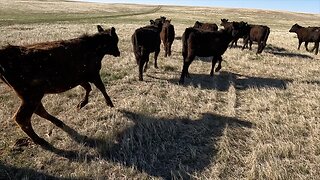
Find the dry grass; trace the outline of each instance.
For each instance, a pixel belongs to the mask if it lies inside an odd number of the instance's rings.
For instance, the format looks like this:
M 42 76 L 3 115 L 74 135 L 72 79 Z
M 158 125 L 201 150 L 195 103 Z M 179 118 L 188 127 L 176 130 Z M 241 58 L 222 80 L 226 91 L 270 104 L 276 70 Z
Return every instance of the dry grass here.
M 89 104 L 80 111 L 75 108 L 84 92 L 80 87 L 61 94 L 45 96 L 43 102 L 48 111 L 66 123 L 71 128 L 62 130 L 35 115 L 33 121 L 36 132 L 60 150 L 56 152 L 47 151 L 33 144 L 20 148 L 13 145 L 17 140 L 26 136 L 11 118 L 21 102 L 9 88 L 0 81 L 0 156 L 0 179 L 48 179 L 52 178 L 71 179 L 176 179 L 316 179 L 320 177 L 320 78 L 320 58 L 303 50 L 298 51 L 295 35 L 288 32 L 291 25 L 297 22 L 304 26 L 317 25 L 320 15 L 252 10 L 245 9 L 239 10 L 215 8 L 167 7 L 151 13 L 157 6 L 113 5 L 52 1 L 48 2 L 36 1 L 1 1 L 0 21 L 4 22 L 0 28 L 0 45 L 11 44 L 27 44 L 44 41 L 73 38 L 85 33 L 94 33 L 97 24 L 116 27 L 120 40 L 121 58 L 116 58 L 106 55 L 101 72 L 109 93 L 116 107 L 111 109 L 107 107 L 101 94 L 95 88 L 91 94 Z M 219 22 L 222 17 L 232 20 L 244 20 L 251 23 L 268 25 L 271 29 L 267 49 L 260 55 L 255 55 L 256 44 L 253 51 L 246 50 L 242 51 L 238 48 L 230 49 L 225 53 L 222 71 L 213 78 L 209 78 L 210 62 L 205 58 L 196 60 L 190 67 L 191 79 L 187 79 L 185 86 L 177 85 L 182 65 L 181 48 L 181 41 L 176 40 L 173 45 L 173 56 L 165 59 L 161 50 L 159 61 L 160 69 L 154 69 L 151 65 L 144 82 L 138 82 L 138 70 L 135 64 L 130 38 L 134 30 L 162 14 L 172 19 L 178 36 L 196 20 Z M 57 21 L 50 14 L 66 14 L 72 17 L 82 14 L 80 18 L 66 20 L 64 16 L 59 16 Z M 20 12 L 27 12 L 33 20 L 28 17 L 21 18 Z M 142 11 L 144 15 L 121 16 L 129 13 L 136 14 Z M 51 17 L 50 21 L 41 17 Z

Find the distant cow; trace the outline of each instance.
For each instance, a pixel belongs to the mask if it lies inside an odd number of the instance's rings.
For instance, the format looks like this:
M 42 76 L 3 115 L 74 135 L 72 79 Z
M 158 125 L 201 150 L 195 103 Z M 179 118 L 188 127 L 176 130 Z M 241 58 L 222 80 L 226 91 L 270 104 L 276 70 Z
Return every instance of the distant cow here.
M 298 46 L 298 50 L 299 50 L 302 43 L 303 42 L 305 42 L 305 47 L 307 51 L 309 51 L 307 46 L 309 42 L 315 42 L 315 45 L 312 51 L 315 49 L 316 50 L 315 53 L 316 54 L 318 53 L 320 37 L 320 28 L 318 27 L 308 27 L 306 28 L 301 26 L 297 24 L 294 24 L 289 31 L 289 32 L 293 32 L 297 34 L 299 42 Z
M 258 48 L 256 54 L 258 54 L 262 53 L 263 49 L 265 48 L 268 37 L 270 33 L 270 29 L 268 26 L 260 25 L 247 25 L 245 30 L 247 33 L 246 37 L 244 41 L 244 44 L 242 48 L 243 50 L 248 43 L 249 41 L 249 48 L 251 51 L 253 41 L 257 42 L 258 46 Z
M 214 23 L 204 23 L 197 21 L 196 21 L 193 27 L 196 28 L 198 28 L 204 30 L 212 31 L 216 31 L 218 30 L 218 26 Z
M 100 26 L 98 26 L 98 33 L 91 35 L 84 35 L 78 38 L 68 40 L 64 40 L 34 44 L 25 46 L 17 46 L 9 45 L 0 50 L 0 78 L 10 87 L 14 90 L 22 102 L 14 117 L 16 122 L 27 135 L 36 143 L 43 146 L 49 146 L 48 142 L 41 138 L 34 132 L 31 122 L 31 116 L 34 113 L 60 127 L 64 126 L 62 122 L 48 113 L 45 109 L 41 101 L 45 94 L 60 93 L 68 90 L 80 85 L 87 91 L 81 102 L 79 103 L 78 108 L 84 107 L 88 102 L 88 98 L 91 88 L 89 83 L 93 83 L 102 93 L 108 106 L 113 107 L 113 103 L 107 93 L 99 74 L 101 67 L 101 62 L 104 56 L 108 54 L 118 57 L 120 54 L 118 47 L 118 37 L 113 27 L 106 31 Z
M 160 33 L 162 29 L 162 23 L 161 21 L 157 22 L 152 20 L 150 20 L 151 25 L 150 25 L 136 29 L 134 33 L 131 38 L 133 46 L 133 50 L 136 60 L 137 63 L 139 67 L 139 80 L 142 81 L 143 79 L 143 70 L 146 72 L 149 60 L 149 57 L 150 53 L 154 52 L 154 61 L 155 59 L 154 68 L 158 68 L 157 64 L 157 60 L 160 50 L 160 46 L 161 42 L 160 37 Z
M 171 49 L 175 36 L 175 32 L 174 27 L 171 23 L 171 20 L 165 20 L 160 35 L 162 41 L 165 49 L 165 57 L 170 56 L 171 56 Z
M 213 56 L 212 63 L 212 67 L 210 72 L 210 76 L 213 76 L 213 71 L 216 63 L 219 61 L 218 67 L 214 70 L 217 72 L 221 69 L 222 56 L 228 47 L 228 45 L 232 40 L 242 29 L 243 23 L 237 24 L 235 22 L 233 27 L 227 30 L 215 31 L 216 32 L 208 31 L 202 31 L 196 28 L 190 27 L 191 28 L 186 28 L 183 34 L 182 39 L 183 48 L 182 46 L 183 63 L 183 67 L 179 83 L 182 84 L 184 83 L 184 78 L 189 75 L 188 69 L 190 65 L 196 56 L 205 57 Z

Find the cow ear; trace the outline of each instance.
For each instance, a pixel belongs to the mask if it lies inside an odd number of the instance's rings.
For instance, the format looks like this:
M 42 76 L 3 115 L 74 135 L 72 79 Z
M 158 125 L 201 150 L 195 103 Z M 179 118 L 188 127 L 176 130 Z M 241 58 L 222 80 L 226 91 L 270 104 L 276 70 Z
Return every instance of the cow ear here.
M 99 25 L 97 25 L 98 32 L 100 33 L 104 31 L 104 29 Z
M 151 25 L 155 24 L 154 20 L 150 20 L 150 23 Z
M 116 29 L 113 27 L 111 27 L 111 35 L 115 35 L 116 33 Z
M 226 22 L 228 22 L 228 19 L 226 19 Z

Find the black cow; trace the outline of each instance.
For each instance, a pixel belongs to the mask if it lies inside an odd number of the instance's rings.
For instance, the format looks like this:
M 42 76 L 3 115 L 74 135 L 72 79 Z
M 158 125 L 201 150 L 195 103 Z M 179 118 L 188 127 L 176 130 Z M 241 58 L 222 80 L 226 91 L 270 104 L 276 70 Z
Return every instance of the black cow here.
M 297 24 L 294 24 L 289 31 L 289 32 L 293 32 L 297 34 L 299 40 L 298 49 L 299 50 L 302 43 L 303 42 L 305 42 L 305 47 L 307 51 L 309 51 L 307 46 L 309 42 L 315 42 L 315 46 L 314 47 L 311 51 L 315 50 L 316 48 L 315 54 L 317 54 L 318 53 L 320 37 L 320 28 L 318 27 L 308 27 L 306 28 L 301 26 Z
M 214 23 L 204 23 L 197 21 L 196 21 L 193 27 L 194 28 L 198 28 L 204 30 L 212 31 L 216 31 L 218 30 L 218 26 Z
M 228 19 L 221 19 L 221 24 L 220 25 L 224 27 L 224 29 L 232 28 L 233 27 L 232 24 L 234 22 L 228 22 Z M 234 47 L 233 46 L 234 44 L 237 48 L 237 42 L 239 38 L 240 37 L 234 37 L 234 38 L 231 43 L 230 48 Z
M 160 33 L 162 29 L 162 23 L 161 21 L 157 22 L 152 20 L 150 20 L 151 25 L 150 25 L 136 29 L 131 39 L 132 39 L 133 49 L 137 64 L 139 65 L 139 80 L 142 81 L 143 79 L 143 67 L 145 72 L 146 72 L 150 53 L 154 52 L 154 61 L 155 59 L 154 68 L 158 68 L 157 64 L 157 60 L 160 50 L 160 46 L 161 42 L 160 37 Z
M 213 56 L 212 63 L 212 67 L 210 72 L 210 76 L 213 76 L 213 71 L 215 64 L 219 61 L 218 67 L 214 70 L 217 72 L 221 69 L 222 56 L 228 47 L 228 44 L 232 41 L 233 37 L 237 36 L 243 28 L 244 23 L 233 23 L 233 27 L 226 30 L 222 30 L 213 32 L 209 31 L 202 31 L 196 28 L 190 27 L 191 28 L 186 28 L 183 34 L 182 39 L 183 49 L 182 47 L 183 63 L 183 67 L 179 83 L 182 84 L 184 83 L 184 77 L 189 76 L 188 69 L 190 65 L 196 56 L 204 57 L 208 57 Z

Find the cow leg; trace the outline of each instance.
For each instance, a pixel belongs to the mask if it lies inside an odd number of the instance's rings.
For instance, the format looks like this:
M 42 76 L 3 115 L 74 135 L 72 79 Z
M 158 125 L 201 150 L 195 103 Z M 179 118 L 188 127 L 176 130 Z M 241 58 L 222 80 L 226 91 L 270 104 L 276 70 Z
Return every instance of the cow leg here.
M 249 38 L 245 38 L 243 41 L 243 45 L 242 49 L 243 51 L 248 44 Z
M 313 52 L 315 50 L 316 46 L 316 41 L 312 49 L 310 50 L 306 48 L 307 51 L 309 52 Z
M 179 84 L 184 84 L 184 78 L 189 75 L 188 69 L 193 60 L 194 60 L 195 56 L 194 57 L 193 55 L 188 57 L 184 60 L 183 65 L 183 67 L 181 75 L 179 82 Z
M 232 46 L 237 47 L 237 44 L 238 38 L 234 38 L 231 43 L 230 48 L 234 47 Z
M 183 53 L 183 63 L 185 63 L 187 56 L 187 54 L 185 53 Z M 187 71 L 185 75 L 185 77 L 190 78 L 190 75 L 187 68 Z
M 43 146 L 49 146 L 49 143 L 43 139 L 38 136 L 34 131 L 32 127 L 31 120 L 32 115 L 37 108 L 40 102 L 41 102 L 41 98 L 37 98 L 37 100 L 28 98 L 30 99 L 26 100 L 25 98 L 20 106 L 14 117 L 15 120 L 20 127 L 35 143 L 40 145 Z
M 214 68 L 217 61 L 217 57 L 215 56 L 213 56 L 212 61 L 212 67 L 210 72 L 210 76 L 214 76 Z
M 261 41 L 258 41 L 258 48 L 256 54 L 260 54 L 262 51 L 263 45 Z
M 114 106 L 110 98 L 107 93 L 104 85 L 99 74 L 99 72 L 95 77 L 93 81 L 94 85 L 98 88 L 103 95 L 108 106 L 113 107 L 114 107 Z
M 92 90 L 90 84 L 87 82 L 80 85 L 86 90 L 86 91 L 85 95 L 82 100 L 77 106 L 78 109 L 80 109 L 86 105 L 87 103 L 88 105 L 88 100 L 89 94 L 91 91 Z
M 156 49 L 154 55 L 154 61 L 155 59 L 154 67 L 157 68 L 158 68 L 157 61 L 158 56 L 160 52 L 160 48 L 158 49 Z
M 217 60 L 219 60 L 219 63 L 216 69 L 215 68 L 215 72 L 217 72 L 222 68 L 221 64 L 222 62 L 222 58 L 223 57 L 219 56 L 218 55 Z
M 40 103 L 37 108 L 35 112 L 35 114 L 36 114 L 41 117 L 48 120 L 54 124 L 58 127 L 62 128 L 64 124 L 64 123 L 50 114 L 46 111 L 42 103 L 40 101 Z
M 145 60 L 146 59 L 141 58 L 140 62 L 139 63 L 139 80 L 142 81 L 143 81 L 143 71 Z M 147 68 L 147 65 L 146 66 Z
M 319 50 L 319 42 L 315 42 L 315 46 L 314 47 L 315 51 L 315 55 L 317 55 Z
M 232 48 L 235 40 L 233 39 L 231 42 L 230 47 L 228 48 Z
M 299 40 L 298 49 L 299 51 L 300 49 L 300 47 L 302 43 L 302 40 Z
M 308 48 L 308 43 L 310 42 L 305 42 L 305 47 L 306 51 L 311 52 Z
M 236 41 L 234 43 L 235 47 L 239 46 L 237 44 L 237 42 L 239 38 L 238 38 L 234 40 Z
M 252 46 L 253 42 L 252 40 L 249 40 L 249 50 L 252 50 Z
M 168 44 L 164 44 L 165 53 L 165 57 L 169 56 L 168 55 Z
M 168 43 L 168 56 L 171 56 L 172 51 L 171 53 L 172 43 Z

